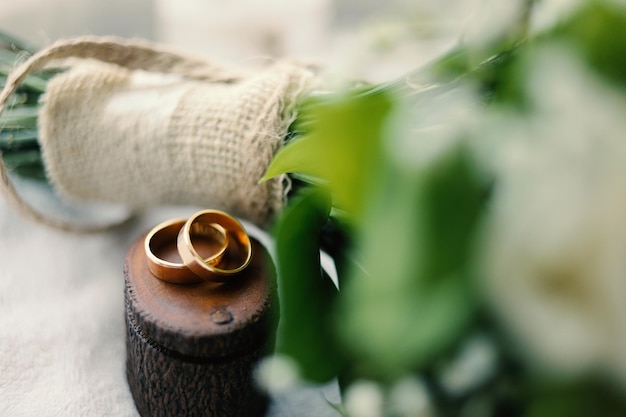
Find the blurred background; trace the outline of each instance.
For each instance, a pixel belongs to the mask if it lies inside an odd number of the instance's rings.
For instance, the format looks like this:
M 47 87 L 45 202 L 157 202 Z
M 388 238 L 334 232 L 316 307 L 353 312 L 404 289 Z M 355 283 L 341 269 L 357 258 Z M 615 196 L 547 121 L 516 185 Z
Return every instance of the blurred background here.
M 588 1 L 593 7 L 576 9 L 581 0 L 543 0 L 530 20 L 530 33 L 549 33 L 522 54 L 504 57 L 505 66 L 491 73 L 497 94 L 488 107 L 472 82 L 489 84 L 479 76 L 413 110 L 427 110 L 414 126 L 399 118 L 392 121 L 411 135 L 399 135 L 388 153 L 378 152 L 398 187 L 364 192 L 386 215 L 363 222 L 364 271 L 341 294 L 354 294 L 340 323 L 356 359 L 387 372 L 389 363 L 412 370 L 428 365 L 449 402 L 459 406 L 459 416 L 510 415 L 517 406 L 533 417 L 623 415 L 626 408 L 626 325 L 624 321 L 626 262 L 626 205 L 624 121 L 625 97 L 626 11 L 623 0 Z M 213 59 L 248 66 L 260 66 L 283 56 L 318 63 L 342 80 L 388 81 L 420 67 L 466 39 L 482 40 L 487 46 L 490 32 L 506 34 L 522 1 L 478 0 L 185 0 L 0 0 L 0 29 L 40 47 L 62 38 L 86 35 L 111 35 L 152 40 Z M 23 219 L 0 198 L 0 253 L 6 254 L 0 264 L 0 342 L 0 376 L 0 415 L 125 415 L 109 407 L 132 404 L 124 382 L 121 266 L 128 244 L 148 228 L 173 215 L 157 210 L 126 228 L 104 235 L 77 236 L 58 232 Z M 464 208 L 455 199 L 470 176 L 453 164 L 445 166 L 446 176 L 426 175 L 462 147 L 465 143 L 497 186 L 489 195 L 488 228 L 478 232 L 488 250 L 455 249 L 474 229 L 455 226 Z M 324 397 L 314 393 L 296 407 L 293 396 L 278 403 L 272 416 L 300 415 L 300 409 L 318 417 L 335 414 Z M 383 393 L 379 387 L 356 385 L 354 397 L 346 392 L 346 407 L 353 403 L 369 417 L 382 407 Z M 404 273 L 431 254 L 436 247 L 444 285 L 431 285 L 430 269 L 415 275 Z M 419 195 L 431 182 L 447 192 L 433 196 L 455 202 L 444 210 Z M 411 400 L 425 391 L 419 380 L 409 379 L 395 386 Z M 483 269 L 468 274 L 476 288 L 466 292 L 464 273 L 473 269 L 475 252 Z M 436 225 L 447 225 L 439 230 L 419 229 L 414 212 Z M 95 399 L 100 413 L 84 413 L 81 407 Z M 445 345 L 445 361 L 425 362 L 439 354 Z M 605 388 L 605 380 L 595 378 L 604 372 L 615 391 Z M 550 31 L 550 26 L 562 18 L 566 25 Z M 39 404 L 31 399 L 53 399 L 53 404 Z M 456 336 L 467 337 L 452 349 Z M 464 315 L 476 320 L 466 325 Z M 486 406 L 500 412 L 489 415 Z M 372 338 L 373 326 L 381 333 Z M 369 122 L 372 117 L 354 117 Z
M 381 81 L 399 76 L 433 58 L 458 41 L 481 0 L 465 0 L 425 1 L 393 0 L 382 2 L 375 0 L 268 0 L 264 1 L 248 0 L 112 0 L 60 0 L 53 2 L 42 0 L 2 0 L 0 11 L 0 28 L 41 47 L 60 38 L 84 35 L 115 35 L 125 37 L 138 37 L 162 42 L 216 59 L 249 65 L 261 64 L 268 59 L 287 56 L 320 62 L 342 77 Z

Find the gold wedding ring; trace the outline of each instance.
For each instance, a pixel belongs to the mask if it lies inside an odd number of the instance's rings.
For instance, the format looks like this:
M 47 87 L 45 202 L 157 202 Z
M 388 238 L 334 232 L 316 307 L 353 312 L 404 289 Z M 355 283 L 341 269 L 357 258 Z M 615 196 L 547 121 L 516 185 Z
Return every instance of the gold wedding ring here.
M 178 235 L 177 242 L 178 251 L 184 265 L 197 275 L 207 280 L 219 282 L 227 281 L 228 277 L 242 271 L 250 262 L 252 255 L 252 249 L 250 239 L 243 226 L 239 221 L 224 212 L 216 210 L 204 210 L 195 214 L 187 220 Z M 194 241 L 194 230 L 204 228 L 208 225 L 220 225 L 226 232 L 228 239 L 226 254 L 219 263 L 211 262 L 201 256 Z
M 149 270 L 158 278 L 169 282 L 181 284 L 198 282 L 204 279 L 194 273 L 182 262 L 175 262 L 164 259 L 159 256 L 166 246 L 171 245 L 175 242 L 181 230 L 186 224 L 186 219 L 176 219 L 161 223 L 152 229 L 147 235 L 144 241 L 144 246 L 147 257 Z M 217 244 L 208 257 L 202 258 L 202 262 L 208 265 L 216 265 L 220 263 L 229 245 L 229 238 L 225 228 L 216 223 L 202 223 L 189 229 L 190 236 L 207 238 Z

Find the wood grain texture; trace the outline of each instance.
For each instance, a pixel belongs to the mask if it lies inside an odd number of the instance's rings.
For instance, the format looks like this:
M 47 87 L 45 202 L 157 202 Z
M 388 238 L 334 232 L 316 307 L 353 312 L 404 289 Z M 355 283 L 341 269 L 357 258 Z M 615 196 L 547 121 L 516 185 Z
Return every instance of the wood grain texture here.
M 249 267 L 231 281 L 221 284 L 206 282 L 184 285 L 171 284 L 155 278 L 148 269 L 141 237 L 128 251 L 125 268 L 126 289 L 125 293 L 127 334 L 127 379 L 139 413 L 144 417 L 202 416 L 245 417 L 263 416 L 267 406 L 267 398 L 255 388 L 252 376 L 255 364 L 271 350 L 276 323 L 276 300 L 275 271 L 268 254 L 258 242 L 253 241 L 253 258 Z

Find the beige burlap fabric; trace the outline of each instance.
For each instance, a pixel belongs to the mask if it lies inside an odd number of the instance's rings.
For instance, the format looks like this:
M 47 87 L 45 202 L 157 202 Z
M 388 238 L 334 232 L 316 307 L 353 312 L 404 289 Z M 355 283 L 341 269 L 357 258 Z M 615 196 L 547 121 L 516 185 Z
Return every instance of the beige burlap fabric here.
M 66 49 L 65 53 L 53 53 L 54 58 L 87 57 L 92 60 L 73 64 L 70 70 L 54 78 L 49 84 L 44 98 L 39 122 L 40 140 L 45 164 L 50 181 L 59 193 L 69 199 L 121 203 L 138 209 L 157 204 L 187 204 L 221 208 L 264 227 L 284 203 L 285 179 L 281 178 L 258 184 L 273 156 L 280 146 L 295 115 L 295 102 L 312 87 L 313 73 L 305 67 L 287 62 L 278 62 L 262 71 L 251 74 L 233 71 L 166 52 L 162 56 L 157 48 L 144 44 L 128 44 L 115 40 L 89 39 L 82 49 L 61 44 L 57 49 Z M 73 225 L 49 220 L 21 202 L 3 178 L 4 188 L 21 209 L 36 219 L 71 230 Z M 0 97 L 0 106 L 6 96 L 6 89 Z M 39 62 L 26 70 L 43 66 Z M 13 84 L 19 84 L 20 79 L 16 76 Z M 137 59 L 143 53 L 145 60 Z

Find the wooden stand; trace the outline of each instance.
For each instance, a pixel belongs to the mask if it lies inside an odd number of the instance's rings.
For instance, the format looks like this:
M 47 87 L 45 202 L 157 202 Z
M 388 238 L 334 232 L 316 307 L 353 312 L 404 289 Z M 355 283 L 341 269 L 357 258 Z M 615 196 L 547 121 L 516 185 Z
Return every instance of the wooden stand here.
M 234 417 L 241 416 L 251 417 L 265 415 L 268 399 L 255 388 L 252 374 L 256 363 L 268 353 L 272 346 L 276 322 L 272 307 L 275 302 L 275 269 L 265 249 L 253 239 L 253 258 L 249 267 L 227 283 L 219 284 L 209 282 L 187 285 L 180 285 L 163 282 L 152 275 L 148 269 L 142 237 L 128 251 L 125 268 L 126 289 L 125 293 L 127 334 L 127 377 L 131 392 L 140 415 L 144 417 L 204 416 Z

